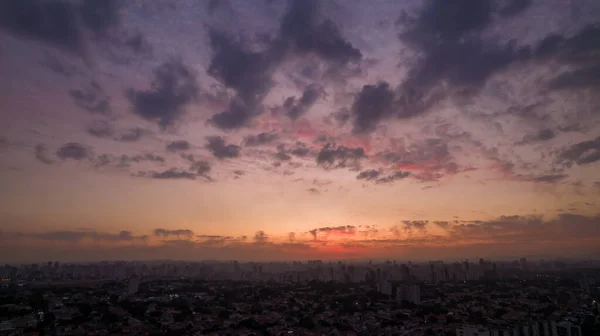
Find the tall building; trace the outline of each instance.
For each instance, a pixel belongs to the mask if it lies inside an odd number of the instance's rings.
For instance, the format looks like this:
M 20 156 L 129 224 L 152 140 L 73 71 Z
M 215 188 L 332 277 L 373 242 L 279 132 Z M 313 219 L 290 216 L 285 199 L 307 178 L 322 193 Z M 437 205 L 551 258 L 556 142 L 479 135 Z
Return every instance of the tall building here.
M 396 289 L 396 301 L 400 303 L 404 301 L 417 305 L 421 304 L 421 298 L 420 289 L 419 285 L 413 284 L 411 285 L 399 285 Z
M 130 277 L 128 281 L 128 287 L 127 294 L 130 295 L 135 295 L 138 291 L 140 283 L 140 280 L 138 276 L 134 275 Z

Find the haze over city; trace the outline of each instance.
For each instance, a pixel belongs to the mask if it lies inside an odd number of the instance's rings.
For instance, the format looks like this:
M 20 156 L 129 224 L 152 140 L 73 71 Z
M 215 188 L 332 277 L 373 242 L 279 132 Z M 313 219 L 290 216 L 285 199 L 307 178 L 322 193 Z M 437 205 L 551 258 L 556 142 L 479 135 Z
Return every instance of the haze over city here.
M 600 61 L 600 2 L 596 0 L 368 1 L 262 1 L 54 1 L 8 0 L 0 2 L 0 262 L 11 262 L 184 259 L 189 260 L 412 260 L 480 258 L 596 258 L 600 253 Z

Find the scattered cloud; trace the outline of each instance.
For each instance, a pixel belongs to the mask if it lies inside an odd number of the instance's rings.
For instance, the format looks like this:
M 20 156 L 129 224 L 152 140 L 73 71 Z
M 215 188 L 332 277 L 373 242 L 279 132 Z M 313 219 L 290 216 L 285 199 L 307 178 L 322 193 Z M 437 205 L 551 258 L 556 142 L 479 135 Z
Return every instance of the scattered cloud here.
M 179 239 L 183 238 L 186 239 L 191 239 L 194 237 L 194 233 L 192 230 L 188 229 L 177 229 L 173 230 L 161 228 L 157 228 L 153 231 L 153 235 L 157 237 L 161 237 L 166 238 L 175 237 Z
M 575 144 L 566 149 L 559 153 L 557 157 L 557 161 L 569 167 L 575 163 L 578 165 L 584 165 L 600 161 L 600 137 L 594 138 L 596 139 L 580 142 Z
M 279 137 L 278 133 L 272 132 L 264 132 L 254 135 L 249 135 L 245 137 L 244 138 L 243 145 L 247 147 L 261 146 L 264 145 L 269 144 L 278 139 Z
M 155 69 L 151 89 L 146 91 L 142 90 L 128 89 L 126 95 L 132 105 L 133 112 L 145 119 L 156 122 L 163 129 L 171 125 L 181 117 L 184 111 L 184 107 L 195 100 L 199 91 L 196 80 L 196 74 L 179 60 L 172 60 L 164 63 Z
M 212 136 L 207 138 L 208 143 L 207 143 L 206 147 L 212 155 L 220 159 L 231 158 L 235 158 L 240 156 L 240 147 L 236 145 L 226 143 L 225 139 L 219 136 Z
M 56 152 L 57 157 L 63 160 L 70 159 L 77 160 L 77 161 L 85 159 L 92 157 L 91 156 L 90 150 L 85 146 L 81 144 L 72 142 L 62 145 Z
M 37 144 L 35 147 L 35 157 L 38 161 L 43 163 L 46 164 L 53 164 L 54 160 L 50 157 L 50 154 L 47 148 L 44 144 Z
M 360 161 L 366 157 L 364 149 L 359 147 L 355 148 L 350 148 L 343 146 L 330 143 L 327 143 L 320 151 L 317 156 L 316 161 L 318 165 L 326 169 L 347 168 L 357 169 L 360 165 Z
M 107 114 L 111 112 L 110 99 L 104 92 L 101 86 L 96 81 L 92 81 L 90 85 L 80 89 L 73 89 L 69 91 L 69 94 L 77 106 L 92 113 L 103 114 Z
M 189 142 L 184 140 L 176 140 L 178 141 L 173 141 L 169 143 L 166 147 L 166 150 L 170 152 L 184 151 L 188 150 L 192 147 L 191 146 Z
M 283 105 L 283 109 L 286 116 L 293 120 L 295 120 L 307 113 L 310 109 L 317 101 L 323 93 L 323 89 L 319 86 L 315 85 L 311 85 L 306 87 L 300 99 L 296 100 L 296 97 L 288 97 L 285 101 Z

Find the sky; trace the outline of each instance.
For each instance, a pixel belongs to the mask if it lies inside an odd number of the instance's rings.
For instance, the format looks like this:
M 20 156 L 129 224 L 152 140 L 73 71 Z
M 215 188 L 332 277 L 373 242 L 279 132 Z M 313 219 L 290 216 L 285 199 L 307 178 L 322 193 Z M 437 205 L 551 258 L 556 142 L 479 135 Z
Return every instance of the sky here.
M 179 259 L 243 260 L 366 259 L 427 260 L 471 258 L 556 257 L 589 258 L 600 255 L 600 2 L 596 0 L 443 0 L 434 1 L 348 0 L 193 0 L 117 1 L 4 0 L 0 2 L 0 252 L 1 262 Z

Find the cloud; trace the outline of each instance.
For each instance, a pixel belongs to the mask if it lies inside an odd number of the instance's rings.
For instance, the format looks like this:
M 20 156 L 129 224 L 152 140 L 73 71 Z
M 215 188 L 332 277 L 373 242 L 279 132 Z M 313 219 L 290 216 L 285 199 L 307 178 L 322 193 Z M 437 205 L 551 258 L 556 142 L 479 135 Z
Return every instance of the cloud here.
M 197 175 L 208 177 L 207 174 L 211 171 L 211 167 L 209 161 L 199 160 L 194 162 L 190 165 L 190 170 L 194 171 Z
M 184 111 L 184 107 L 195 100 L 199 91 L 196 80 L 196 76 L 194 72 L 183 64 L 181 61 L 172 60 L 164 63 L 155 69 L 154 74 L 154 79 L 150 90 L 144 91 L 139 91 L 132 89 L 126 90 L 126 96 L 132 104 L 133 112 L 145 119 L 156 122 L 163 129 L 171 125 L 180 118 Z
M 349 225 L 343 226 L 329 227 L 322 227 L 311 230 L 309 232 L 312 236 L 314 241 L 315 239 L 316 241 L 318 233 L 322 233 L 326 235 L 354 236 L 357 231 L 355 226 Z
M 264 244 L 268 242 L 269 238 L 268 236 L 265 232 L 261 230 L 262 231 L 257 231 L 253 237 L 254 242 L 257 244 Z
M 188 150 L 192 147 L 191 146 L 189 142 L 184 140 L 176 140 L 178 141 L 173 141 L 169 143 L 166 147 L 166 150 L 170 152 L 184 151 Z
M 167 238 L 174 236 L 178 238 L 178 239 L 182 238 L 187 239 L 192 239 L 194 235 L 194 231 L 187 229 L 180 229 L 172 230 L 161 228 L 156 228 L 153 232 L 153 236 Z
M 267 144 L 271 143 L 279 138 L 278 134 L 274 132 L 264 132 L 254 135 L 249 135 L 245 137 L 244 138 L 243 145 L 247 147 L 261 146 Z
M 222 33 L 211 30 L 209 34 L 210 42 L 214 54 L 208 69 L 207 73 L 228 87 L 235 90 L 237 95 L 230 103 L 225 111 L 215 114 L 208 122 L 221 129 L 233 129 L 247 126 L 252 119 L 261 113 L 261 103 L 273 84 L 271 74 L 282 58 L 283 54 L 270 50 L 270 45 L 265 51 L 259 52 L 246 50 L 241 44 L 236 42 L 230 37 Z
M 397 180 L 403 179 L 408 177 L 409 175 L 410 177 L 410 172 L 406 172 L 398 171 L 399 172 L 394 172 L 394 173 L 378 179 L 375 181 L 378 183 L 391 183 Z
M 343 123 L 349 119 L 353 119 L 353 132 L 358 133 L 373 132 L 381 120 L 393 117 L 400 118 L 408 118 L 425 113 L 439 102 L 450 97 L 464 99 L 475 95 L 487 80 L 493 75 L 505 69 L 514 62 L 528 59 L 529 55 L 525 49 L 518 49 L 512 44 L 500 45 L 490 41 L 484 41 L 479 35 L 490 24 L 494 13 L 500 9 L 508 17 L 523 11 L 529 5 L 513 2 L 506 7 L 496 8 L 491 0 L 474 1 L 464 0 L 450 2 L 433 0 L 427 2 L 416 18 L 408 18 L 399 21 L 403 30 L 399 35 L 402 42 L 421 56 L 409 70 L 406 79 L 394 90 L 385 82 L 364 86 L 356 96 L 349 113 L 339 113 L 339 122 Z
M 63 160 L 70 159 L 79 161 L 85 159 L 92 157 L 89 149 L 83 145 L 75 142 L 71 142 L 63 145 L 56 151 L 56 156 Z
M 369 169 L 361 172 L 356 176 L 356 179 L 363 180 L 367 180 L 367 181 L 376 179 L 381 173 L 381 171 L 373 169 Z
M 556 90 L 569 89 L 573 90 L 591 88 L 600 89 L 600 64 L 593 66 L 566 72 L 559 75 L 548 83 L 548 87 L 552 90 Z
M 227 109 L 210 117 L 209 123 L 221 129 L 228 130 L 248 126 L 252 119 L 262 113 L 262 101 L 274 84 L 272 75 L 288 55 L 312 53 L 335 65 L 332 69 L 343 66 L 352 61 L 359 61 L 362 56 L 359 50 L 346 41 L 332 20 L 318 21 L 318 1 L 294 0 L 283 17 L 277 37 L 255 43 L 261 46 L 252 50 L 245 47 L 241 41 L 237 41 L 223 33 L 212 30 L 209 32 L 210 44 L 213 50 L 213 56 L 207 73 L 236 92 L 236 96 L 230 103 Z M 298 102 L 288 101 L 288 115 L 294 119 L 307 112 L 314 103 L 320 94 L 316 87 L 308 87 Z
M 286 152 L 285 146 L 283 145 L 278 145 L 277 147 L 277 151 L 274 156 L 277 160 L 284 161 L 288 161 L 292 159 L 292 157 L 288 154 Z
M 119 17 L 118 11 L 119 7 L 117 0 L 98 1 L 92 0 L 85 0 L 78 2 L 72 2 L 53 0 L 44 1 L 30 0 L 8 0 L 0 2 L 0 28 L 20 37 L 32 39 L 47 43 L 81 56 L 85 51 L 84 43 L 86 35 L 84 29 L 99 37 L 105 35 L 109 28 L 117 24 Z
M 54 162 L 55 161 L 50 158 L 50 156 L 49 152 L 47 148 L 44 144 L 37 144 L 35 147 L 35 158 L 39 161 L 45 164 L 53 164 Z
M 300 99 L 298 100 L 294 97 L 290 97 L 286 99 L 283 105 L 284 112 L 290 119 L 295 120 L 301 116 L 307 113 L 310 109 L 316 102 L 322 94 L 323 90 L 320 86 L 316 85 L 308 85 L 305 89 Z
M 69 94 L 72 98 L 77 106 L 92 113 L 103 114 L 107 114 L 111 112 L 110 103 L 110 99 L 104 92 L 101 86 L 93 80 L 90 85 L 81 89 L 74 89 L 69 91 Z
M 582 245 L 589 239 L 596 240 L 600 239 L 600 217 L 596 216 L 591 217 L 582 215 L 564 213 L 553 219 L 546 220 L 540 215 L 523 216 L 501 216 L 495 219 L 487 221 L 462 221 L 458 224 L 448 227 L 449 238 L 463 240 L 472 244 L 478 241 L 485 241 L 491 244 L 532 244 L 531 237 L 536 237 L 536 242 L 547 245 L 553 242 L 570 241 Z
M 102 138 L 108 138 L 112 137 L 115 132 L 114 127 L 113 125 L 106 121 L 96 121 L 93 123 L 86 129 L 87 133 L 95 137 Z
M 132 242 L 136 241 L 145 242 L 148 236 L 134 236 L 131 231 L 121 231 L 115 234 L 113 233 L 99 232 L 92 230 L 78 230 L 76 231 L 53 231 L 37 233 L 16 233 L 17 238 L 31 238 L 52 241 L 73 242 L 77 242 L 86 239 L 90 239 L 101 242 Z
M 141 137 L 150 133 L 150 131 L 140 128 L 135 127 L 137 128 L 131 128 L 119 131 L 119 133 L 112 139 L 114 140 L 122 142 L 135 142 L 143 138 Z
M 310 152 L 310 150 L 307 145 L 301 142 L 296 142 L 294 148 L 289 151 L 289 153 L 297 157 L 303 157 L 307 156 Z
M 433 221 L 432 223 L 438 226 L 443 229 L 447 228 L 450 224 L 450 222 L 448 221 Z
M 362 159 L 367 158 L 364 149 L 359 147 L 355 148 L 350 148 L 343 146 L 337 146 L 331 143 L 327 143 L 319 152 L 316 159 L 317 164 L 322 167 L 327 169 L 344 168 L 348 167 L 353 169 L 358 168 Z
M 550 175 L 542 175 L 534 177 L 531 179 L 533 182 L 544 183 L 554 183 L 562 181 L 569 177 L 565 174 L 552 174 Z
M 226 144 L 225 140 L 219 136 L 211 136 L 206 138 L 208 142 L 206 148 L 216 157 L 220 159 L 231 158 L 235 158 L 240 156 L 240 147 L 236 145 L 230 144 Z
M 556 135 L 554 131 L 550 129 L 546 128 L 544 128 L 534 135 L 525 135 L 522 140 L 517 143 L 518 144 L 528 144 L 538 142 L 542 142 L 550 140 L 556 137 Z
M 373 131 L 381 119 L 394 113 L 394 94 L 388 83 L 382 82 L 376 85 L 364 85 L 362 89 L 356 96 L 350 112 L 353 118 L 354 124 L 353 132 L 358 133 Z M 346 119 L 344 114 L 342 119 Z
M 150 175 L 151 178 L 156 179 L 188 179 L 193 180 L 197 177 L 195 173 L 190 173 L 190 172 L 175 168 L 172 168 L 167 170 L 159 172 L 152 172 Z
M 320 2 L 315 0 L 294 0 L 282 20 L 281 27 L 281 38 L 285 41 L 290 41 L 293 45 L 293 50 L 298 53 L 313 53 L 328 61 L 341 64 L 359 61 L 362 57 L 361 52 L 351 44 L 343 38 L 336 24 L 329 19 L 319 22 L 319 6 Z
M 416 230 L 422 232 L 426 231 L 426 227 L 429 223 L 429 221 L 412 221 L 404 220 L 406 221 L 402 221 L 403 227 L 405 232 L 410 235 Z
M 411 173 L 413 177 L 423 181 L 433 181 L 438 179 L 447 174 L 454 174 L 458 172 L 459 168 L 449 150 L 447 141 L 443 139 L 432 138 L 414 142 L 409 146 L 405 146 L 404 141 L 396 139 L 391 140 L 390 151 L 381 152 L 376 154 L 377 157 L 388 164 L 393 164 L 396 169 Z M 396 178 L 403 178 L 400 174 Z
M 318 189 L 314 188 L 311 188 L 307 189 L 308 192 L 312 194 L 320 194 L 320 191 Z
M 575 163 L 578 165 L 584 165 L 596 162 L 600 160 L 600 137 L 594 138 L 596 139 L 580 142 L 575 144 L 559 153 L 557 157 L 557 162 L 565 165 L 569 167 Z

